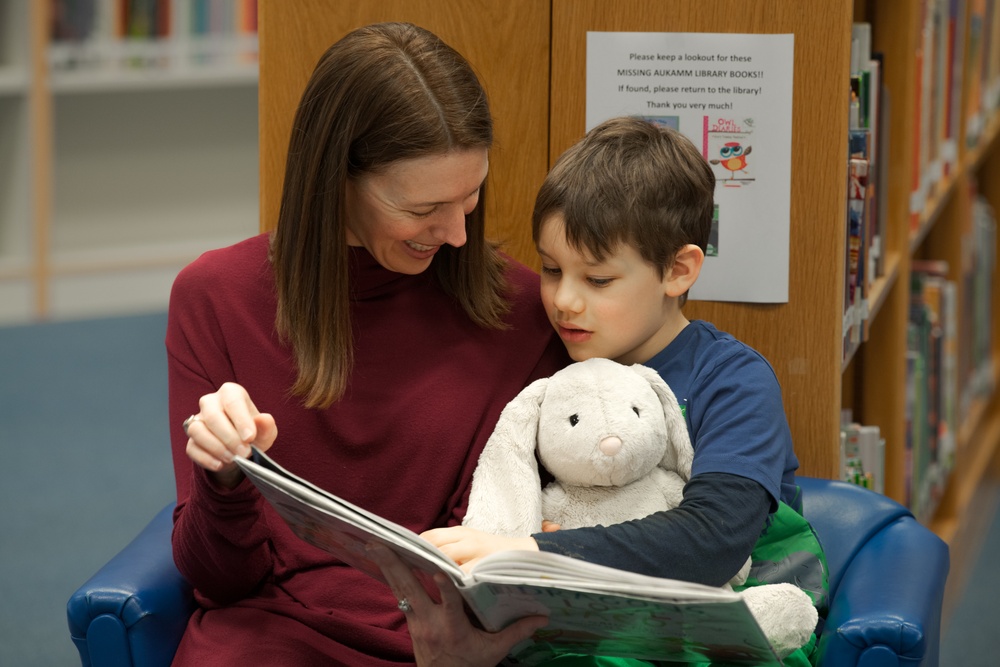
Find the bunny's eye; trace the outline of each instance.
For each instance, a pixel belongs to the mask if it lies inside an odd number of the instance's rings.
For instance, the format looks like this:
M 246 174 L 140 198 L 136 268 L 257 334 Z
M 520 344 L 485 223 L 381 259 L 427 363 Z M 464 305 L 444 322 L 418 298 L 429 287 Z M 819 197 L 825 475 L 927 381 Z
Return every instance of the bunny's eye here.
M 640 412 L 638 408 L 634 406 L 632 408 L 633 412 L 634 411 L 638 418 L 639 415 L 640 417 Z
M 579 418 L 577 414 L 574 414 L 569 417 L 569 421 L 571 425 L 571 426 L 575 426 L 579 423 Z

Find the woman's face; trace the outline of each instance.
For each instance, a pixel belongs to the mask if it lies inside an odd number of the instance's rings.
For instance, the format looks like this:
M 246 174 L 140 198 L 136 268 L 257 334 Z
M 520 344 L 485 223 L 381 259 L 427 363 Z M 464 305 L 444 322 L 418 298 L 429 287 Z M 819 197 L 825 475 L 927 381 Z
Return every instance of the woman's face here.
M 488 155 L 485 147 L 447 152 L 443 154 L 397 161 L 378 171 L 348 180 L 346 193 L 347 237 L 348 245 L 365 247 L 382 266 L 392 271 L 411 275 L 423 272 L 443 244 L 461 247 L 466 241 L 466 216 L 472 212 L 478 203 L 480 190 L 488 172 Z

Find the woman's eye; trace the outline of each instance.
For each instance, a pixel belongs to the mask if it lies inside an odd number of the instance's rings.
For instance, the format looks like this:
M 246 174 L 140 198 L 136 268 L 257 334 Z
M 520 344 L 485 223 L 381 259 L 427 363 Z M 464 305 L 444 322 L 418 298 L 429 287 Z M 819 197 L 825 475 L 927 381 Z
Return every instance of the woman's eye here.
M 569 422 L 571 426 L 575 426 L 579 423 L 579 418 L 577 414 L 574 414 L 569 417 Z

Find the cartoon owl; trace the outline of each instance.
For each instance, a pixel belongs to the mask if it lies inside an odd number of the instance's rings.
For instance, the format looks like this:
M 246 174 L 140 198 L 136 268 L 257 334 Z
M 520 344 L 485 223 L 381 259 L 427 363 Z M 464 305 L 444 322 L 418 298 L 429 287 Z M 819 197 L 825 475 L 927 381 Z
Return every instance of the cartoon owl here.
M 746 157 L 751 153 L 752 147 L 748 145 L 745 149 L 739 142 L 727 142 L 720 150 L 721 159 L 712 159 L 708 161 L 714 165 L 718 164 L 725 168 L 731 172 L 730 178 L 733 179 L 737 171 L 745 171 L 747 163 Z

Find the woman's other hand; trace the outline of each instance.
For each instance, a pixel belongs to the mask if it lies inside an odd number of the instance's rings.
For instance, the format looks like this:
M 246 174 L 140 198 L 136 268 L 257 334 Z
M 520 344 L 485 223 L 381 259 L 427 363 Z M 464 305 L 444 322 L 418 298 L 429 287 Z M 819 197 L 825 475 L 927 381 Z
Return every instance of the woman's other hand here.
M 185 421 L 185 431 L 188 436 L 186 452 L 190 459 L 213 474 L 217 482 L 227 488 L 234 488 L 242 480 L 242 473 L 234 461 L 236 456 L 245 457 L 249 456 L 251 443 L 263 452 L 269 449 L 277 435 L 277 428 L 273 417 L 258 410 L 243 387 L 234 383 L 226 383 L 215 392 L 201 397 L 199 401 L 199 412 Z
M 397 599 L 409 603 L 405 612 L 417 666 L 452 667 L 491 667 L 499 663 L 509 652 L 512 647 L 549 622 L 545 616 L 531 616 L 520 619 L 497 633 L 484 631 L 473 626 L 466 613 L 463 599 L 454 584 L 440 572 L 433 577 L 440 594 L 440 602 L 433 600 L 406 564 L 387 548 L 380 545 L 371 545 L 367 551 L 380 568 Z

